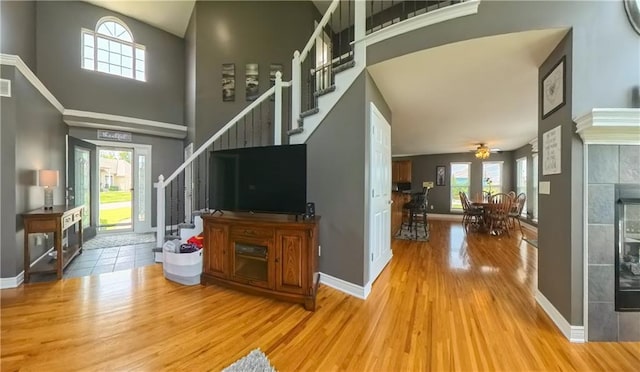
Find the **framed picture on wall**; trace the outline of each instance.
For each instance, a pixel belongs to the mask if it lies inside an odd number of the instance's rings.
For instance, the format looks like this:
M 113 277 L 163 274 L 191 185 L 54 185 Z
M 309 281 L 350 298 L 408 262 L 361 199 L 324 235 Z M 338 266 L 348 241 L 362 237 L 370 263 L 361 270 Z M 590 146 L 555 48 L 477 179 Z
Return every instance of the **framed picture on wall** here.
M 445 186 L 446 174 L 446 167 L 444 166 L 436 166 L 436 186 Z
M 235 100 L 235 65 L 231 63 L 227 64 L 222 64 L 222 98 L 223 102 L 231 102 Z
M 258 63 L 251 63 L 246 65 L 246 71 L 245 75 L 246 81 L 246 101 L 253 101 L 258 98 L 259 94 L 259 80 Z
M 565 103 L 565 84 L 566 66 L 565 62 L 566 56 L 563 56 L 542 80 L 541 87 L 542 119 L 544 119 L 562 107 Z

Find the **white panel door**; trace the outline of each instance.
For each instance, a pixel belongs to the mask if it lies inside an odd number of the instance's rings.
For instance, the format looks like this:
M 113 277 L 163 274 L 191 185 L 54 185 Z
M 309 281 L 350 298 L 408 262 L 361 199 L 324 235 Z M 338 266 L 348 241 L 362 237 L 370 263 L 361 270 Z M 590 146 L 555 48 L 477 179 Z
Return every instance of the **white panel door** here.
M 391 219 L 391 172 L 390 125 L 375 106 L 371 102 L 369 131 L 370 141 L 369 198 L 369 245 L 370 273 L 369 282 L 372 283 L 378 276 L 392 257 L 390 229 Z

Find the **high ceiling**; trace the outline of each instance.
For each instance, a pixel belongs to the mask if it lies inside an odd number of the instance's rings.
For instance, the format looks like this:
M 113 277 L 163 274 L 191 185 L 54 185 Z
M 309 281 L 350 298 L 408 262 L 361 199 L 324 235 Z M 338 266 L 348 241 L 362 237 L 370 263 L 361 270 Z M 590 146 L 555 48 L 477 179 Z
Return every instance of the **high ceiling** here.
M 480 143 L 486 143 L 490 147 L 509 151 L 523 146 L 537 135 L 538 81 L 538 67 L 566 33 L 567 29 L 552 29 L 517 33 L 484 38 L 451 44 L 414 53 L 370 66 L 369 71 L 393 112 L 392 139 L 392 154 L 399 155 L 454 153 L 472 150 Z M 134 0 L 123 1 L 105 0 L 85 0 L 88 2 L 121 13 L 183 38 L 195 3 L 191 0 L 156 1 Z M 325 11 L 330 2 L 325 0 L 312 0 L 321 13 Z
M 146 23 L 180 37 L 184 37 L 196 0 L 87 0 L 83 0 L 87 2 L 122 14 Z M 326 0 L 313 0 L 314 4 L 323 15 L 331 2 Z M 271 1 L 269 0 L 260 0 L 263 1 Z
M 392 152 L 393 156 L 406 155 L 454 153 L 469 151 L 476 148 L 478 143 L 486 143 L 489 147 L 509 151 L 523 146 L 537 136 L 538 114 L 538 68 L 566 33 L 567 29 L 550 29 L 517 33 L 483 38 L 451 44 L 414 53 L 383 62 L 369 67 L 369 71 L 393 113 L 392 124 Z

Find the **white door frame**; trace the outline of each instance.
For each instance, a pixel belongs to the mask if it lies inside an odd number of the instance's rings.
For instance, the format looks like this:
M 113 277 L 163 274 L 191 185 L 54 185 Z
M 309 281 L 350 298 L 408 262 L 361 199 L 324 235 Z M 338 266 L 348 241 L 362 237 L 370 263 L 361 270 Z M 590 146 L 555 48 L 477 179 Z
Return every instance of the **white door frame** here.
M 382 114 L 372 102 L 370 102 L 370 113 L 367 125 L 366 144 L 367 144 L 366 155 L 368 159 L 366 173 L 367 174 L 366 197 L 365 206 L 366 204 L 365 236 L 367 249 L 367 253 L 365 259 L 365 264 L 369 269 L 369 277 L 364 279 L 368 281 L 366 288 L 371 288 L 371 285 L 386 266 L 392 257 L 391 244 L 390 218 L 391 208 L 391 155 L 390 151 L 391 128 L 389 123 Z M 386 125 L 388 129 L 389 151 L 386 167 L 387 171 L 382 176 L 381 181 L 384 188 L 381 190 L 374 190 L 374 179 L 372 163 L 374 159 L 374 142 L 373 140 L 374 120 L 378 120 L 382 125 Z M 383 231 L 373 231 L 375 212 L 373 204 L 374 195 L 388 199 L 386 203 L 388 210 L 388 221 L 385 221 Z M 375 244 L 382 238 L 382 248 L 379 257 L 374 257 Z
M 99 152 L 100 148 L 125 148 L 133 150 L 133 161 L 132 168 L 133 185 L 134 191 L 132 197 L 132 230 L 136 233 L 152 232 L 151 223 L 152 218 L 151 214 L 152 180 L 151 176 L 152 160 L 152 145 L 116 142 L 96 140 L 84 140 L 98 146 L 98 152 L 96 168 L 99 173 Z M 138 164 L 138 155 L 145 155 L 147 159 L 145 169 L 145 176 L 144 194 L 145 195 L 144 206 L 146 212 L 144 221 L 138 221 L 139 207 L 135 191 L 139 189 Z

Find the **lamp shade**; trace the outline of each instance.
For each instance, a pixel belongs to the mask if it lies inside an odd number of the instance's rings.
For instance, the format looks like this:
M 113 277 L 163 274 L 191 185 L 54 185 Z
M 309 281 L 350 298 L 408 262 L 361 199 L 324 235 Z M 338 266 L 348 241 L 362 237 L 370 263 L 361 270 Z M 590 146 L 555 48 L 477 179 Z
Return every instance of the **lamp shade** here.
M 55 170 L 46 170 L 42 169 L 44 170 L 39 170 L 38 177 L 38 185 L 44 187 L 57 187 L 59 178 L 59 171 Z

